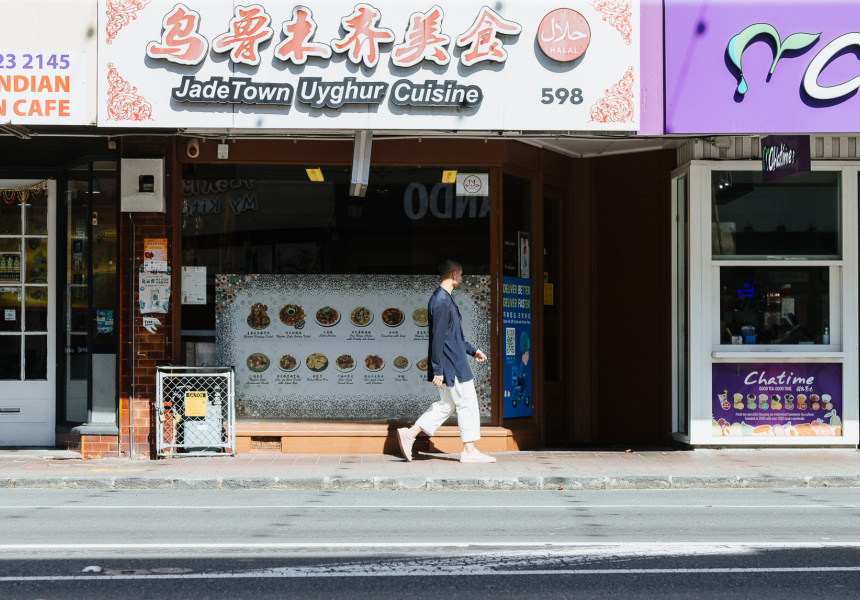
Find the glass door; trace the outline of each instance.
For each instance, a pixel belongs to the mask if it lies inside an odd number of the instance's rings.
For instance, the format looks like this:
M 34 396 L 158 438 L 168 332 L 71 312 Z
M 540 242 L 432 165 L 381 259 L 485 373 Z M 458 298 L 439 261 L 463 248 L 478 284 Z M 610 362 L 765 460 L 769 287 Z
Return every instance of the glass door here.
M 64 420 L 68 423 L 115 424 L 117 400 L 117 338 L 116 323 L 118 290 L 117 283 L 117 184 L 115 160 L 89 163 L 68 172 L 64 207 L 65 217 L 65 256 L 63 340 L 65 355 L 62 367 L 64 388 Z
M 55 342 L 54 243 L 54 202 L 55 186 L 53 182 L 0 180 L 0 446 L 55 445 Z
M 673 179 L 673 204 L 675 227 L 673 238 L 673 286 L 674 290 L 673 323 L 674 334 L 673 355 L 673 433 L 683 441 L 689 436 L 689 405 L 690 391 L 689 362 L 689 335 L 688 331 L 689 313 L 688 283 L 689 279 L 689 259 L 688 174 L 685 172 Z

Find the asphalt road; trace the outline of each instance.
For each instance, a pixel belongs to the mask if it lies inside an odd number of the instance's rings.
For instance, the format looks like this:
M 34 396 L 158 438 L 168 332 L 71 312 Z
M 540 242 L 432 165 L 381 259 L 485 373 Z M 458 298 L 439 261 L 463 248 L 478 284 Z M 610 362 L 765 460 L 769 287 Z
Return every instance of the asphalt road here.
M 397 597 L 494 598 L 730 598 L 857 598 L 860 582 L 860 496 L 854 489 L 720 490 L 557 492 L 432 492 L 138 491 L 0 490 L 0 598 L 335 598 L 393 598 Z

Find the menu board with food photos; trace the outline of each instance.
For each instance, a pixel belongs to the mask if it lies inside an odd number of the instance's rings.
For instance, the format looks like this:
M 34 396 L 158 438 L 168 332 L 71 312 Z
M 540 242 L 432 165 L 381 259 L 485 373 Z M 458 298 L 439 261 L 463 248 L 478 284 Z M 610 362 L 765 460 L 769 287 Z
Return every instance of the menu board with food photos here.
M 438 277 L 403 275 L 222 275 L 216 276 L 216 348 L 218 363 L 235 367 L 237 417 L 252 418 L 379 420 L 416 418 L 438 397 L 438 391 L 427 381 L 428 325 L 427 300 L 438 285 Z M 489 352 L 490 308 L 489 276 L 468 277 L 453 295 L 461 311 L 465 336 L 475 346 Z M 483 421 L 490 420 L 490 362 L 472 363 Z

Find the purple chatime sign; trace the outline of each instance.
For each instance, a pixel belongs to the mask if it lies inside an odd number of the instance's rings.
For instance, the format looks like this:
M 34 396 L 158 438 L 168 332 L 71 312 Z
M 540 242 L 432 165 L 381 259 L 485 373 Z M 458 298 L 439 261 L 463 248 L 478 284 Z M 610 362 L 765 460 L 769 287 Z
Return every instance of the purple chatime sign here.
M 825 0 L 818 2 L 791 0 L 753 0 L 740 6 L 733 0 L 665 0 L 665 44 L 666 132 L 704 134 L 860 132 L 860 70 L 860 23 L 857 0 Z
M 808 436 L 831 437 L 842 435 L 842 365 L 831 363 L 714 363 L 712 369 L 712 437 L 775 436 Z

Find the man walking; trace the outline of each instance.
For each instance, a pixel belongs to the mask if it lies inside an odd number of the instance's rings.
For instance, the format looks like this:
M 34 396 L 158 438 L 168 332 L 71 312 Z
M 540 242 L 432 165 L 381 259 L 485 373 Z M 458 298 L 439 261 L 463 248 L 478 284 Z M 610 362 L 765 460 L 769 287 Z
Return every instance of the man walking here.
M 407 461 L 412 461 L 412 446 L 417 435 L 422 430 L 431 436 L 450 415 L 456 412 L 463 446 L 460 461 L 466 463 L 495 463 L 495 458 L 482 453 L 475 448 L 474 442 L 480 438 L 480 417 L 476 391 L 471 370 L 466 358 L 467 353 L 480 362 L 486 361 L 486 355 L 465 340 L 459 310 L 451 295 L 454 289 L 459 288 L 463 278 L 462 266 L 451 260 L 445 260 L 440 267 L 441 282 L 428 301 L 429 325 L 428 380 L 440 390 L 440 397 L 417 421 L 411 428 L 399 428 L 397 432 L 401 450 Z

